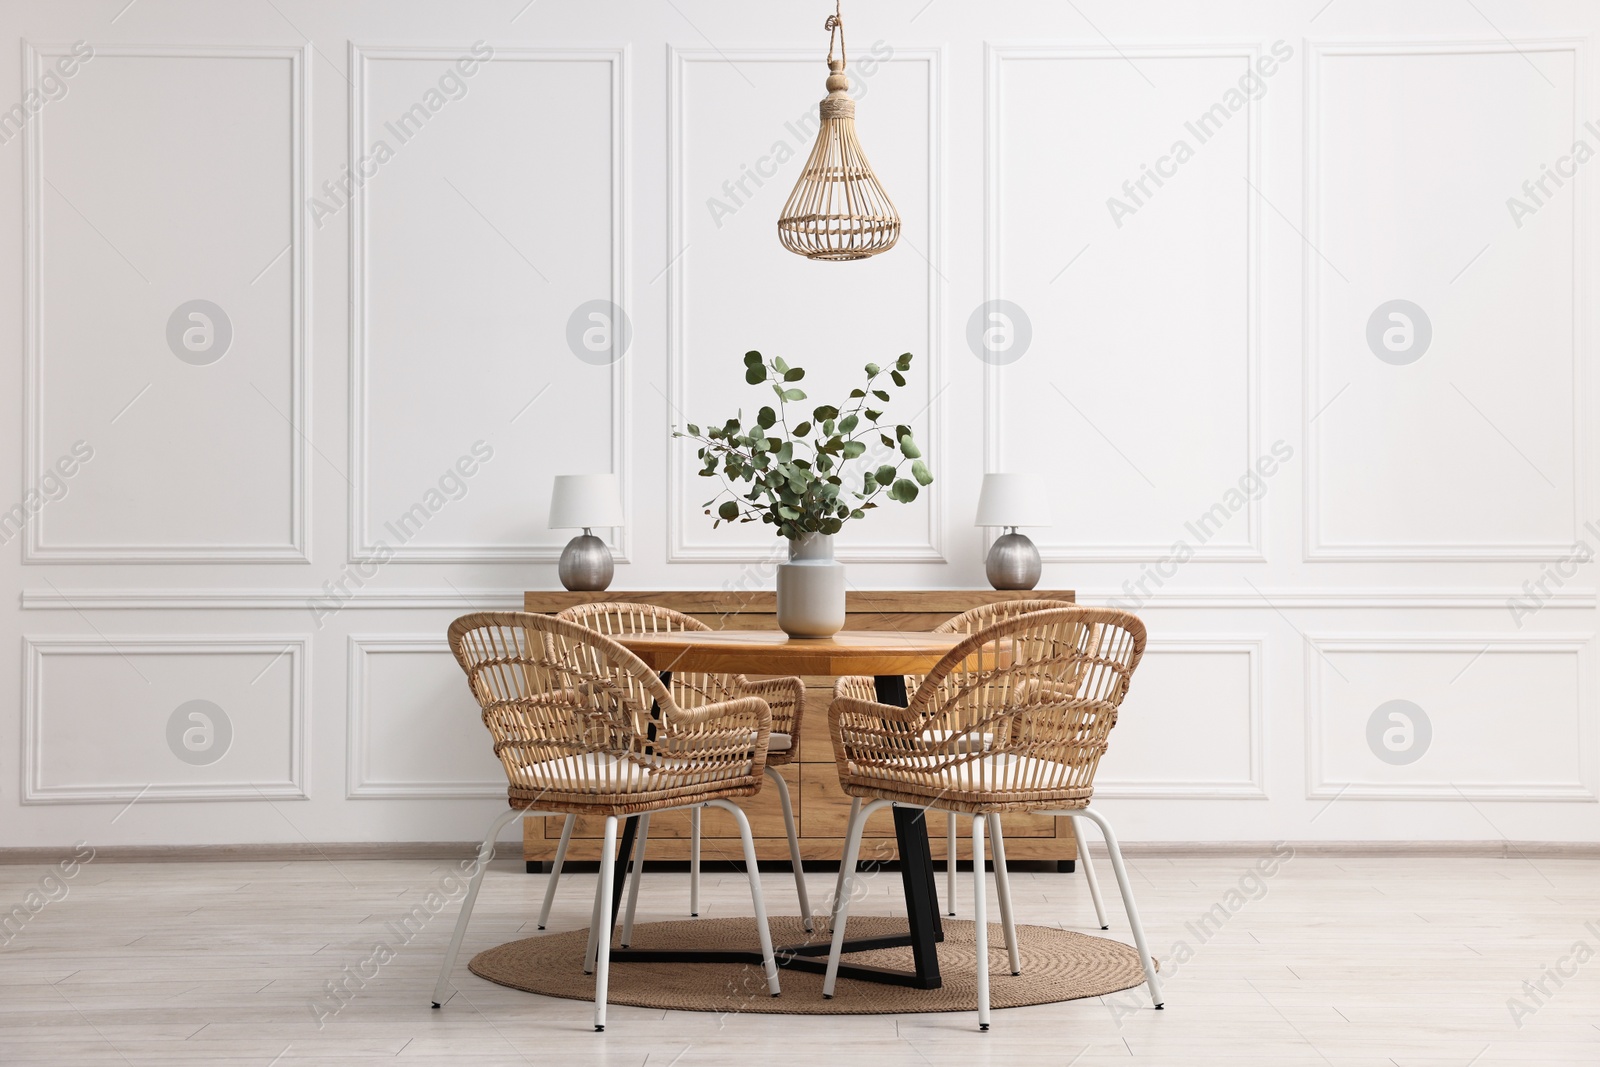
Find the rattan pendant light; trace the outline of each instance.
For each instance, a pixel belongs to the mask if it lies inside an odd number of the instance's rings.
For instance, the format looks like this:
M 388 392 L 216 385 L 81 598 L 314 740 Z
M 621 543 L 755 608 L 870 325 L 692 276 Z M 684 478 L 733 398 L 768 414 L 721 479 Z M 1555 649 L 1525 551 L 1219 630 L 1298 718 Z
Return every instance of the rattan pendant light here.
M 848 261 L 868 258 L 893 248 L 902 229 L 899 214 L 871 168 L 857 138 L 855 127 L 856 102 L 848 96 L 849 81 L 844 72 L 847 61 L 842 21 L 836 0 L 836 11 L 824 24 L 830 33 L 828 96 L 820 102 L 820 128 L 810 155 L 778 221 L 780 241 L 786 249 L 814 260 Z M 832 48 L 837 37 L 840 58 L 835 59 Z

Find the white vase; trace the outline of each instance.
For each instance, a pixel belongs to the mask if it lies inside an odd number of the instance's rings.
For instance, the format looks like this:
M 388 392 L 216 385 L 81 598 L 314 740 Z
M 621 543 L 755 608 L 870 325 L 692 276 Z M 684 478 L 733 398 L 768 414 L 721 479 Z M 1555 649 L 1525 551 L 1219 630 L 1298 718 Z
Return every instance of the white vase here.
M 789 561 L 777 567 L 777 621 L 783 631 L 795 638 L 818 638 L 829 637 L 843 628 L 846 618 L 845 567 L 834 560 L 832 535 L 812 533 L 789 541 Z

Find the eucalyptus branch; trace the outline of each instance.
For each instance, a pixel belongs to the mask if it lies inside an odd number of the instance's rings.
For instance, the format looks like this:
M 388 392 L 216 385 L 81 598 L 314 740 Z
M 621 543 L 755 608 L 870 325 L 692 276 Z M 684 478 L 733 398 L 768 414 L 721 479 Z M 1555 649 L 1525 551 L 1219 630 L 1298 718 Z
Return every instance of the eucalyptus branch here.
M 867 406 L 874 401 L 887 403 L 891 394 L 878 384 L 886 370 L 896 388 L 904 387 L 912 356 L 905 353 L 887 368 L 866 364 L 864 386 L 853 389 L 841 408 L 827 403 L 816 407 L 809 418 L 793 424 L 788 416 L 788 403 L 807 400 L 805 392 L 793 384 L 806 378 L 805 370 L 776 357 L 769 362 L 755 351 L 743 357 L 747 384 L 770 387 L 778 396 L 777 407 L 761 406 L 753 426 L 745 427 L 740 416 L 703 432 L 694 423 L 673 434 L 699 442 L 700 476 L 721 478 L 722 486 L 706 505 L 706 515 L 717 504 L 714 523 L 760 521 L 776 526 L 780 534 L 791 539 L 809 533 L 836 534 L 846 520 L 863 518 L 883 494 L 902 504 L 911 502 L 932 479 L 908 425 L 896 425 L 892 436 L 880 425 L 884 412 Z M 883 462 L 871 470 L 856 462 L 870 451 L 863 437 L 875 431 L 883 444 L 899 451 L 893 463 Z M 907 460 L 911 461 L 911 478 L 900 475 Z M 741 494 L 739 482 L 750 487 Z M 809 438 L 814 425 L 820 433 Z

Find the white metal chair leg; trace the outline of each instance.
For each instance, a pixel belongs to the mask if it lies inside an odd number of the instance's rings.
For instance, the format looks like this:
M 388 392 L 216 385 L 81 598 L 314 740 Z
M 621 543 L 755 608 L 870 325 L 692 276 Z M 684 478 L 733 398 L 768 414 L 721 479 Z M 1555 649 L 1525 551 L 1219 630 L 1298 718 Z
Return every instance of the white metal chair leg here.
M 725 800 L 716 800 L 711 803 L 732 813 L 739 827 L 754 909 L 765 973 L 771 995 L 775 997 L 780 994 L 780 982 L 761 888 L 759 871 L 750 828 L 746 815 L 737 805 Z
M 697 804 L 691 811 L 690 868 L 690 903 L 691 917 L 699 917 L 701 821 L 701 808 Z
M 814 927 L 797 835 L 790 794 L 786 781 L 778 769 L 768 766 L 764 771 L 774 782 L 777 788 L 786 830 L 799 903 L 806 933 L 813 932 Z
M 1155 1009 L 1163 1008 L 1164 1002 L 1158 978 L 1147 945 L 1145 936 L 1119 846 L 1114 832 L 1106 819 L 1091 807 L 1082 809 L 1082 815 L 1093 820 L 1102 832 L 1119 886 L 1147 983 L 1147 987 Z
M 977 1008 L 980 1031 L 988 1031 L 990 1023 L 987 925 L 986 902 L 986 877 L 983 860 L 984 853 L 984 830 L 986 816 L 977 814 L 973 817 L 972 846 L 974 881 L 974 924 L 976 959 Z
M 1074 836 L 1077 843 L 1078 863 L 1082 868 L 1089 890 L 1099 925 L 1102 930 L 1109 929 L 1097 876 L 1088 853 L 1087 844 L 1081 832 L 1080 821 L 1077 817 L 1072 817 Z
M 637 842 L 631 862 L 629 874 L 629 893 L 621 940 L 621 947 L 628 948 L 631 942 L 639 891 L 644 867 L 650 820 L 650 814 L 644 814 L 639 819 Z
M 566 854 L 575 823 L 576 815 L 568 814 L 565 818 L 560 841 L 552 865 L 537 925 L 538 930 L 545 930 L 563 867 Z
M 833 905 L 830 909 L 830 914 L 836 914 L 839 901 L 843 896 L 847 870 L 846 860 L 849 853 L 849 847 L 847 843 L 845 851 L 841 856 L 841 861 L 836 883 Z M 862 806 L 862 798 L 854 797 L 851 804 L 850 814 L 847 821 L 847 839 L 849 832 L 848 827 L 853 826 Z M 848 870 L 853 870 L 853 861 L 848 866 Z
M 987 817 L 990 836 L 990 848 L 993 855 L 998 895 L 1005 941 L 1008 952 L 1011 975 L 1021 974 L 1020 955 L 1015 926 L 1011 896 L 999 815 L 990 813 Z
M 947 818 L 947 914 L 952 917 L 957 914 L 958 857 L 958 821 L 955 812 L 948 812 Z
M 611 940 L 610 911 L 615 865 L 610 859 L 616 851 L 618 816 L 608 816 L 605 825 L 595 909 L 596 927 L 591 929 L 591 939 L 596 945 L 594 1024 L 596 1032 L 605 1030 Z
M 494 855 L 496 840 L 501 829 L 512 819 L 528 813 L 516 808 L 510 808 L 493 821 L 478 851 L 476 867 L 470 880 L 447 952 L 443 961 L 432 999 L 432 1007 L 438 1009 L 444 1003 L 449 976 L 458 956 L 482 880 L 488 864 Z
M 889 806 L 890 801 L 876 800 L 863 806 L 859 797 L 853 804 L 841 866 L 841 876 L 832 911 L 832 942 L 823 988 L 823 998 L 832 998 L 842 954 L 849 900 L 856 878 L 855 870 L 865 823 L 870 815 L 880 808 Z
M 598 877 L 597 882 L 583 964 L 583 974 L 588 975 L 593 974 L 597 949 L 597 936 L 602 920 L 602 907 Z M 599 865 L 601 869 L 608 867 L 613 861 L 603 855 Z

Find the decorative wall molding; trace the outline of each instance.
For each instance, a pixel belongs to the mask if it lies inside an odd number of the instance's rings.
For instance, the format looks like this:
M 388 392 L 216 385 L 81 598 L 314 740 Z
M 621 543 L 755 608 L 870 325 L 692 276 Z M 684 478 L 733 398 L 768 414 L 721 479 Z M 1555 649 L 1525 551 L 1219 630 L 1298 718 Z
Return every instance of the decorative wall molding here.
M 310 638 L 304 635 L 250 635 L 232 636 L 199 635 L 60 637 L 23 637 L 24 671 L 22 712 L 23 730 L 23 777 L 21 802 L 25 805 L 165 801 L 306 800 L 307 713 L 310 678 Z M 289 747 L 290 773 L 286 781 L 249 781 L 221 784 L 152 784 L 125 783 L 75 787 L 43 786 L 42 715 L 42 676 L 45 657 L 171 655 L 233 655 L 253 653 L 286 657 L 290 668 Z M 115 706 L 109 694 L 106 707 Z
M 368 659 L 371 654 L 450 653 L 446 639 L 433 634 L 387 635 L 351 635 L 348 640 L 348 721 L 346 798 L 411 799 L 457 799 L 505 798 L 506 786 L 503 777 L 489 783 L 445 780 L 402 782 L 373 781 L 368 768 L 369 726 L 366 701 Z
M 668 45 L 667 216 L 668 256 L 667 405 L 672 415 L 687 410 L 685 325 L 688 316 L 685 232 L 685 142 L 686 70 L 692 63 L 802 63 L 814 67 L 819 59 L 814 49 L 686 49 Z M 926 280 L 929 352 L 921 359 L 929 381 L 928 443 L 935 457 L 944 453 L 942 388 L 943 346 L 944 224 L 943 186 L 945 163 L 942 134 L 944 125 L 943 48 L 896 48 L 886 64 L 921 62 L 927 67 L 929 245 L 922 257 L 927 262 Z M 669 443 L 667 497 L 670 518 L 666 562 L 775 563 L 774 548 L 723 546 L 690 543 L 684 521 L 694 510 L 688 479 L 686 442 L 675 438 Z M 926 492 L 929 501 L 927 540 L 922 544 L 881 544 L 838 547 L 837 558 L 844 562 L 915 563 L 946 562 L 943 550 L 944 493 L 938 480 Z M 799 149 L 802 157 L 810 148 L 806 144 Z
M 349 392 L 350 478 L 349 562 L 362 562 L 380 555 L 379 545 L 369 529 L 367 464 L 369 460 L 367 386 L 369 376 L 367 334 L 368 302 L 366 188 L 356 189 L 350 200 L 350 388 Z M 493 62 L 602 62 L 610 67 L 611 177 L 611 302 L 624 310 L 629 306 L 631 129 L 629 115 L 629 48 L 535 47 L 493 44 Z M 347 51 L 351 86 L 349 100 L 349 164 L 353 170 L 366 151 L 368 124 L 366 109 L 369 64 L 389 60 L 457 60 L 468 47 L 461 44 L 399 45 L 361 44 L 351 40 Z M 611 365 L 611 466 L 621 485 L 626 523 L 606 537 L 617 563 L 629 563 L 632 521 L 631 477 L 629 472 L 630 358 L 625 356 Z M 517 544 L 474 544 L 421 546 L 402 544 L 385 547 L 395 561 L 446 563 L 557 562 L 565 545 Z M 530 101 L 531 114 L 552 101 Z
M 1588 695 L 1591 691 L 1589 647 L 1593 637 L 1588 634 L 1509 634 L 1437 632 L 1399 634 L 1305 634 L 1304 677 L 1307 799 L 1328 799 L 1484 801 L 1600 801 L 1595 786 L 1595 760 L 1591 751 L 1593 727 Z M 1419 780 L 1413 784 L 1335 781 L 1325 772 L 1322 742 L 1322 690 L 1329 652 L 1448 652 L 1479 656 L 1501 651 L 1526 652 L 1531 650 L 1575 658 L 1578 692 L 1574 714 L 1577 737 L 1555 743 L 1575 745 L 1581 759 L 1581 779 L 1570 783 Z
M 288 96 L 291 129 L 290 204 L 290 414 L 290 541 L 286 544 L 69 545 L 44 543 L 41 522 L 29 522 L 23 544 L 24 563 L 128 563 L 309 562 L 309 464 L 306 440 L 311 418 L 307 369 L 310 340 L 310 260 L 303 207 L 309 182 L 309 45 L 158 45 L 94 44 L 94 57 L 235 59 L 240 60 L 281 59 L 289 62 Z M 44 473 L 45 456 L 43 419 L 44 359 L 42 328 L 43 300 L 43 143 L 47 112 L 39 112 L 23 130 L 24 308 L 23 381 L 24 413 L 23 454 L 28 483 L 37 487 Z M 72 45 L 39 45 L 23 40 L 24 91 L 38 91 L 44 60 L 71 54 Z
M 1190 608 L 1203 609 L 1316 609 L 1327 608 L 1393 610 L 1416 609 L 1507 609 L 1512 600 L 1527 602 L 1528 594 L 1520 588 L 1462 587 L 1432 589 L 1367 587 L 1324 588 L 1294 587 L 1229 588 L 1225 587 L 1174 589 L 1143 596 L 1123 590 L 1103 588 L 1084 588 L 1076 591 L 1079 603 L 1123 607 L 1133 610 Z M 1592 588 L 1558 589 L 1540 597 L 1541 609 L 1593 609 L 1600 605 L 1600 595 Z
M 324 589 L 216 589 L 206 590 L 106 589 L 74 590 L 25 590 L 20 597 L 23 610 L 300 610 L 312 616 L 312 604 L 327 604 L 330 599 Z M 520 610 L 523 604 L 522 590 L 462 588 L 443 589 L 362 589 L 339 601 L 341 608 L 400 609 Z
M 1078 602 L 1089 605 L 1132 606 L 1136 609 L 1211 609 L 1272 610 L 1295 609 L 1448 610 L 1459 609 L 1506 610 L 1509 601 L 1527 597 L 1522 589 L 1479 587 L 1427 589 L 1264 587 L 1259 590 L 1213 587 L 1164 591 L 1136 600 L 1120 589 L 1090 587 L 1077 590 Z M 327 603 L 325 590 L 284 588 L 181 590 L 146 588 L 110 588 L 23 590 L 19 602 L 23 610 L 307 610 L 313 602 Z M 521 588 L 408 588 L 356 589 L 342 607 L 373 610 L 408 609 L 521 610 L 524 597 Z M 1540 610 L 1593 610 L 1600 606 L 1600 595 L 1592 588 L 1554 590 L 1544 598 Z
M 1252 64 L 1262 52 L 1258 42 L 1198 46 L 1176 44 L 1120 47 L 1112 45 L 1033 45 L 985 43 L 984 300 L 1005 299 L 1001 249 L 1005 212 L 998 181 L 1004 154 L 1001 121 L 1003 110 L 1003 67 L 1009 62 L 1109 59 L 1131 62 L 1136 59 L 1236 58 Z M 1247 323 L 1246 376 L 1249 396 L 1245 454 L 1239 458 L 1238 472 L 1249 471 L 1261 453 L 1264 398 L 1260 362 L 1262 304 L 1260 296 L 1261 234 L 1259 198 L 1252 198 L 1249 207 L 1244 317 Z M 1174 539 L 1152 544 L 1039 544 L 1040 557 L 1047 562 L 1153 562 L 1170 558 L 1184 520 L 1178 517 L 1173 523 Z M 983 370 L 983 446 L 985 471 L 1005 470 L 1005 458 L 999 416 L 1004 400 L 1004 369 L 989 363 Z M 1258 498 L 1246 498 L 1245 510 L 1250 540 L 1241 544 L 1204 544 L 1192 547 L 1193 559 L 1265 562 L 1263 509 Z M 1261 186 L 1262 98 L 1248 101 L 1247 172 L 1243 177 L 1253 186 Z M 985 535 L 986 547 L 998 534 L 992 530 Z
M 1325 405 L 1319 394 L 1320 350 L 1318 339 L 1323 269 L 1317 246 L 1321 235 L 1320 132 L 1321 78 L 1325 59 L 1354 56 L 1445 56 L 1487 54 L 1572 53 L 1575 73 L 1572 107 L 1574 139 L 1590 107 L 1583 49 L 1589 44 L 1586 38 L 1510 39 L 1489 40 L 1337 41 L 1308 39 L 1305 43 L 1306 68 L 1302 118 L 1305 160 L 1303 277 L 1304 335 L 1303 416 L 1306 425 L 1303 498 L 1304 558 L 1309 561 L 1420 561 L 1465 562 L 1554 560 L 1571 555 L 1581 536 L 1578 527 L 1589 508 L 1588 478 L 1591 434 L 1586 420 L 1590 385 L 1584 367 L 1584 308 L 1588 300 L 1587 255 L 1580 247 L 1587 239 L 1588 198 L 1581 182 L 1572 182 L 1574 233 L 1573 310 L 1573 474 L 1570 488 L 1574 521 L 1573 540 L 1559 543 L 1465 542 L 1428 545 L 1377 542 L 1341 544 L 1330 541 L 1321 533 L 1322 449 L 1315 417 Z
M 1264 763 L 1265 737 L 1263 688 L 1264 635 L 1235 636 L 1206 634 L 1170 638 L 1149 638 L 1145 654 L 1167 652 L 1230 655 L 1245 654 L 1249 661 L 1248 725 L 1249 729 L 1248 780 L 1241 781 L 1204 779 L 1116 780 L 1100 777 L 1095 782 L 1095 796 L 1113 799 L 1160 799 L 1177 798 L 1266 800 Z

